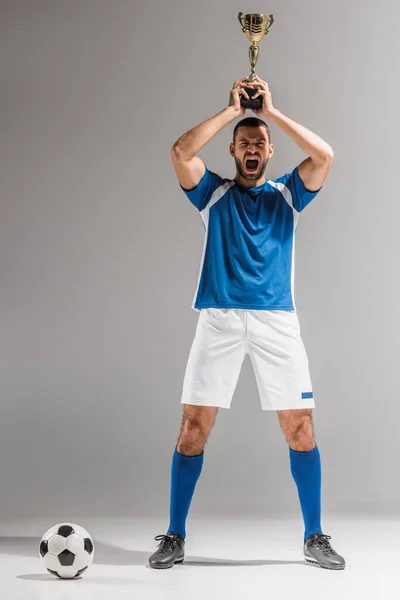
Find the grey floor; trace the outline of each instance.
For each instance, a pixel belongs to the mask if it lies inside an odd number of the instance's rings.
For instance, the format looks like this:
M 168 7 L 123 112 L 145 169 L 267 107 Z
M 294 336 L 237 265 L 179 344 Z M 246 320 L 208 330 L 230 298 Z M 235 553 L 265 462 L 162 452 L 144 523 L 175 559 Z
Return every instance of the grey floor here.
M 321 569 L 305 562 L 302 555 L 302 532 L 298 518 L 253 519 L 235 518 L 191 518 L 189 522 L 185 562 L 167 571 L 154 571 L 147 566 L 147 558 L 156 548 L 155 535 L 164 533 L 165 519 L 81 519 L 78 523 L 88 529 L 95 541 L 96 552 L 93 564 L 80 580 L 59 580 L 46 572 L 38 555 L 38 545 L 41 535 L 54 523 L 47 521 L 17 521 L 0 524 L 0 561 L 1 597 L 10 600 L 64 600 L 141 599 L 192 600 L 209 599 L 304 599 L 345 600 L 350 599 L 394 599 L 399 597 L 400 568 L 400 518 L 378 518 L 364 516 L 324 517 L 324 531 L 332 536 L 332 546 L 347 559 L 347 567 L 344 571 L 334 572 Z

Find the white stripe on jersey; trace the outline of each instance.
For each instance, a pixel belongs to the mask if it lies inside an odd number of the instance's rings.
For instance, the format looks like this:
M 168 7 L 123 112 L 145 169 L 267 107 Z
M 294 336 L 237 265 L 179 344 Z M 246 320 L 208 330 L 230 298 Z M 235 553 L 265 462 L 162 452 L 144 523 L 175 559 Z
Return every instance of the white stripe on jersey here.
M 282 183 L 269 180 L 268 182 L 271 186 L 280 191 L 288 205 L 292 208 L 293 212 L 294 221 L 293 234 L 292 251 L 291 272 L 291 292 L 293 304 L 294 309 L 296 310 L 295 297 L 294 285 L 295 281 L 295 231 L 297 227 L 299 216 L 299 214 L 296 210 L 293 205 L 292 195 L 289 189 Z
M 213 193 L 206 207 L 200 213 L 205 229 L 205 236 L 198 278 L 197 285 L 194 296 L 192 304 L 192 308 L 198 312 L 201 310 L 195 308 L 195 304 L 197 297 L 204 261 L 207 243 L 208 235 L 208 230 L 209 212 L 211 208 L 217 201 L 221 199 L 231 186 L 232 187 L 235 183 L 234 179 L 233 181 L 229 181 L 218 187 Z

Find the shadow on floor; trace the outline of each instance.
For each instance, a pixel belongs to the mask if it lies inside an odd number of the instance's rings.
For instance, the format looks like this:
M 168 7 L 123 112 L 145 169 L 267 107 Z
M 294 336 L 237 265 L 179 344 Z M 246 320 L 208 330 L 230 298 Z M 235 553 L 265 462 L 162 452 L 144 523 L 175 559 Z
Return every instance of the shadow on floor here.
M 140 551 L 114 546 L 110 544 L 95 540 L 95 549 L 94 564 L 114 566 L 148 566 L 148 558 L 155 549 L 148 551 Z M 205 567 L 234 567 L 290 565 L 297 564 L 304 566 L 309 566 L 305 561 L 275 560 L 246 560 L 215 558 L 196 557 L 191 556 L 186 558 L 183 565 L 176 565 L 175 568 L 184 566 Z M 9 555 L 15 555 L 31 557 L 35 556 L 39 557 L 38 549 L 40 540 L 33 537 L 0 537 L 0 554 Z M 19 578 L 31 578 L 35 580 L 42 576 L 46 581 L 47 575 L 41 576 L 37 575 L 25 576 Z

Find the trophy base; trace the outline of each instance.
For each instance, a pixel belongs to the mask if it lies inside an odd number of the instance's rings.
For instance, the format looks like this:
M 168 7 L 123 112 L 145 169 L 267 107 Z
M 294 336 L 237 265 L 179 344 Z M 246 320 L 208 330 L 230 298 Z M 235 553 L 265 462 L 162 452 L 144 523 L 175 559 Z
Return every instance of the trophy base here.
M 256 109 L 262 108 L 263 104 L 263 97 L 259 95 L 256 99 L 252 99 L 252 97 L 256 94 L 258 90 L 253 88 L 249 88 L 245 87 L 244 89 L 245 89 L 249 97 L 249 99 L 246 98 L 242 96 L 240 96 L 240 101 L 241 105 L 243 108 Z

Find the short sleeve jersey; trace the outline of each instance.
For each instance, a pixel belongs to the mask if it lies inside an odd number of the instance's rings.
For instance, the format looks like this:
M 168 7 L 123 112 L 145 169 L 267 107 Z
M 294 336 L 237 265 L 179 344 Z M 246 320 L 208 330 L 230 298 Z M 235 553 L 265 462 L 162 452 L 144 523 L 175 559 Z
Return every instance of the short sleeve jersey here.
M 197 186 L 191 190 L 182 189 L 191 202 L 199 210 L 205 229 L 205 238 L 197 285 L 192 305 L 193 310 L 199 311 L 203 308 L 226 308 L 280 310 L 295 310 L 294 290 L 295 234 L 299 213 L 307 206 L 320 190 L 313 192 L 306 190 L 297 168 L 279 178 L 251 188 L 244 186 L 233 180 L 223 178 L 206 168 L 205 173 Z

